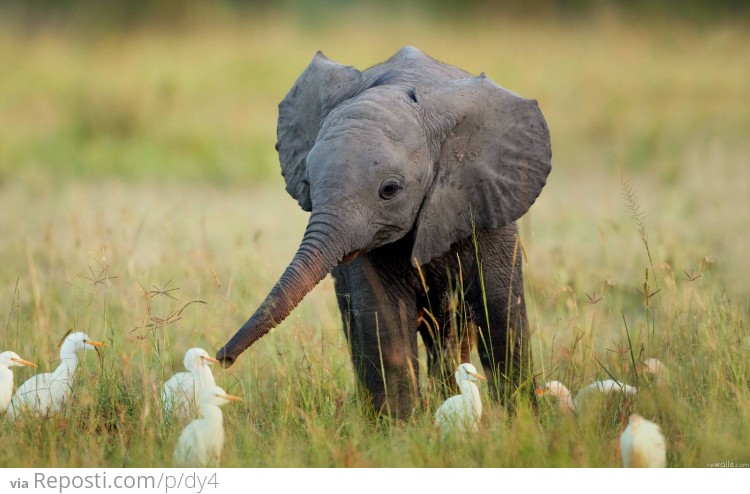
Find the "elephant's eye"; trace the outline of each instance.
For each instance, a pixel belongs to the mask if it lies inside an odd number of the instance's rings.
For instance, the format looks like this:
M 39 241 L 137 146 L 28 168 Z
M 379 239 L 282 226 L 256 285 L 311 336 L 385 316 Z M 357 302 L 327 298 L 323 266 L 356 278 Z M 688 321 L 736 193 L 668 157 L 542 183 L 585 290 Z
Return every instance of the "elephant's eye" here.
M 392 199 L 403 187 L 401 183 L 397 179 L 389 178 L 384 181 L 380 186 L 379 195 L 382 199 L 387 200 Z

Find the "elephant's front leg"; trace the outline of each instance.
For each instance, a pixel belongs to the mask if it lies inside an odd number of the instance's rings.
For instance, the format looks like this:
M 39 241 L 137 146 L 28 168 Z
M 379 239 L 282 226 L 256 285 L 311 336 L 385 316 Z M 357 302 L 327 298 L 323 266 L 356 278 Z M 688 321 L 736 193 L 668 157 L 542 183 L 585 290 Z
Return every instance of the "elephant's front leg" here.
M 368 311 L 353 313 L 351 317 L 350 342 L 353 363 L 361 384 L 365 387 L 371 398 L 375 411 L 379 413 L 386 413 L 395 418 L 406 419 L 419 401 L 417 342 L 414 322 L 407 319 L 405 310 L 399 310 L 394 314 L 387 309 L 380 311 Z
M 405 419 L 419 402 L 418 358 L 416 322 L 418 317 L 414 297 L 409 291 L 386 280 L 372 264 L 363 259 L 353 262 L 344 269 L 338 269 L 334 272 L 337 294 L 352 357 L 352 361 L 360 383 L 368 394 L 377 413 L 385 413 L 394 418 Z

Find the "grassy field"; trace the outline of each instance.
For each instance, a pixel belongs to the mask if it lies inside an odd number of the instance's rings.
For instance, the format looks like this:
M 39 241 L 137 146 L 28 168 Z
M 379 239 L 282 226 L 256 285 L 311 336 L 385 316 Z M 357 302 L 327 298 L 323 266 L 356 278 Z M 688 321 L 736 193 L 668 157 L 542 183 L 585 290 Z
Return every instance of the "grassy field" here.
M 680 467 L 727 461 L 750 463 L 750 287 L 750 230 L 750 67 L 746 54 L 750 33 L 744 25 L 699 26 L 659 21 L 627 22 L 605 14 L 584 20 L 494 18 L 460 25 L 406 16 L 397 21 L 353 13 L 343 23 L 289 21 L 278 17 L 202 20 L 164 28 L 146 27 L 113 33 L 75 30 L 55 25 L 27 31 L 6 20 L 0 32 L 0 256 L 0 350 L 14 350 L 46 371 L 56 366 L 58 339 L 71 327 L 108 342 L 101 361 L 90 351 L 78 373 L 74 401 L 65 414 L 45 420 L 0 421 L 0 466 L 169 466 L 181 425 L 164 422 L 157 397 L 162 382 L 181 368 L 184 349 L 199 345 L 213 353 L 257 307 L 297 248 L 307 217 L 284 192 L 273 147 L 277 104 L 318 47 L 333 59 L 362 68 L 381 61 L 407 43 L 476 74 L 483 71 L 500 84 L 539 101 L 553 138 L 553 172 L 541 197 L 521 223 L 528 261 L 524 267 L 536 370 L 540 380 L 559 379 L 575 389 L 607 373 L 634 384 L 630 358 L 659 357 L 671 371 L 664 386 L 644 379 L 633 409 L 661 425 L 668 440 L 668 466 Z M 222 466 L 616 466 L 622 404 L 592 399 L 577 418 L 563 416 L 545 401 L 537 418 L 525 409 L 513 416 L 486 400 L 480 435 L 440 444 L 431 423 L 437 395 L 407 423 L 374 423 L 359 400 L 330 280 L 326 278 L 281 326 L 257 343 L 229 370 L 214 369 L 217 382 L 246 403 L 224 407 L 227 438 Z M 15 369 L 16 384 L 32 376 L 33 369 Z M 651 298 L 641 295 L 646 270 Z

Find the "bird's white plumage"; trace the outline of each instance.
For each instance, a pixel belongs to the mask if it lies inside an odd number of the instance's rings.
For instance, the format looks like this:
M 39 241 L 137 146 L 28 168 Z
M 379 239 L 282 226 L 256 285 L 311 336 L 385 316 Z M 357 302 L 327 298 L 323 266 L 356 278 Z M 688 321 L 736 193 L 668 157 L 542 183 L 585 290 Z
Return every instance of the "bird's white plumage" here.
M 14 377 L 10 367 L 15 366 L 29 366 L 36 367 L 36 365 L 25 360 L 21 359 L 19 355 L 11 351 L 0 353 L 0 412 L 4 412 L 7 408 L 11 400 L 13 393 L 13 385 Z
M 574 412 L 578 410 L 581 400 L 595 391 L 604 394 L 622 394 L 633 395 L 637 394 L 637 388 L 614 380 L 609 380 L 597 381 L 581 388 L 574 398 L 567 387 L 559 381 L 549 381 L 537 389 L 537 396 L 543 396 L 550 395 L 557 398 L 560 408 Z
M 188 372 L 180 372 L 173 375 L 164 385 L 162 391 L 162 401 L 166 417 L 186 418 L 194 416 L 199 403 L 199 399 L 203 389 L 215 386 L 215 381 L 209 365 L 218 361 L 210 356 L 206 351 L 200 348 L 190 348 L 185 354 L 183 363 Z
M 189 467 L 218 467 L 224 442 L 223 415 L 219 407 L 231 401 L 242 401 L 238 397 L 227 395 L 222 388 L 214 385 L 203 388 L 199 400 L 199 407 L 201 418 L 195 419 L 186 426 L 179 438 L 173 456 L 174 466 Z
M 579 405 L 580 400 L 592 392 L 595 391 L 605 394 L 622 394 L 633 395 L 637 394 L 637 388 L 611 379 L 607 380 L 597 381 L 586 386 L 579 390 L 576 396 L 576 401 Z
M 659 426 L 637 414 L 632 414 L 629 419 L 629 423 L 620 438 L 620 452 L 624 467 L 641 467 L 662 468 L 666 467 L 666 441 Z
M 44 416 L 60 411 L 72 392 L 73 377 L 78 365 L 78 359 L 76 353 L 83 350 L 104 346 L 104 344 L 90 339 L 85 333 L 78 332 L 67 335 L 61 346 L 60 353 L 61 364 L 52 372 L 37 374 L 19 386 L 7 409 L 8 417 L 15 418 L 24 411 L 28 410 Z
M 459 366 L 455 373 L 455 379 L 461 393 L 447 399 L 438 409 L 435 414 L 435 423 L 443 437 L 455 432 L 465 433 L 471 431 L 477 431 L 482 412 L 482 405 L 479 390 L 475 383 L 478 379 L 485 380 L 477 372 L 476 368 L 472 364 L 464 363 Z
M 568 388 L 562 383 L 554 380 L 546 383 L 538 388 L 537 388 L 536 393 L 538 397 L 547 396 L 552 396 L 556 398 L 560 409 L 567 412 L 576 412 L 576 404 Z

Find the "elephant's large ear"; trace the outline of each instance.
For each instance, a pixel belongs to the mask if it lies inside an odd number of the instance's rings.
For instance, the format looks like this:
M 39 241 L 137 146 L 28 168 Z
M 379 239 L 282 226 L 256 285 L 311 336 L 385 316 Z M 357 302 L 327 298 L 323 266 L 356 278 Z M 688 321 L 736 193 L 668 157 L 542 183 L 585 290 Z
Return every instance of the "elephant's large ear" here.
M 283 176 L 286 182 L 286 188 L 290 195 L 297 200 L 301 207 L 308 212 L 312 209 L 306 170 L 306 160 L 308 153 L 315 143 L 324 117 L 340 103 L 356 94 L 361 86 L 362 74 L 356 68 L 339 64 L 330 60 L 318 51 L 311 62 L 297 80 L 289 92 L 279 105 L 276 148 L 278 152 Z
M 473 228 L 477 231 L 502 227 L 523 215 L 535 201 L 544 186 L 551 167 L 551 148 L 548 127 L 536 101 L 525 99 L 497 85 L 483 75 L 478 77 L 453 81 L 426 88 L 419 93 L 419 100 L 437 130 L 433 152 L 437 158 L 433 185 L 424 202 L 418 219 L 412 255 L 418 264 L 424 264 L 448 251 L 452 244 L 471 235 Z

